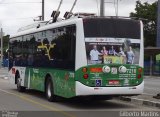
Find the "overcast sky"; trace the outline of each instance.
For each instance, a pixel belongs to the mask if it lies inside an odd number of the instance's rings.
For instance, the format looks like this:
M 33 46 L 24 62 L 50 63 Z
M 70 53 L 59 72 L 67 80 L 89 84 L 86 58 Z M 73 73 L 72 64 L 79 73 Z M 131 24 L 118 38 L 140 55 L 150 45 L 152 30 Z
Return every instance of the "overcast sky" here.
M 12 35 L 16 33 L 18 29 L 19 28 L 24 26 L 30 24 L 34 23 L 33 19 L 41 15 L 41 0 L 0 0 L 0 25 L 3 27 L 5 34 L 10 34 Z M 74 12 L 86 12 L 99 14 L 99 6 L 100 0 L 78 0 L 78 1 L 73 11 Z M 130 11 L 131 12 L 134 12 L 136 0 L 119 0 L 119 16 L 129 16 Z M 53 10 L 56 10 L 59 4 L 60 0 L 45 0 L 45 20 L 48 20 L 52 18 L 50 17 Z M 75 0 L 62 0 L 64 1 L 62 5 L 60 10 L 61 12 L 61 18 L 65 12 L 65 11 L 69 11 L 74 1 Z M 106 3 L 105 6 L 106 7 L 105 11 L 105 15 L 108 16 L 114 16 L 115 14 L 115 9 L 114 4 L 108 3 Z M 140 0 L 143 2 L 147 2 L 151 3 L 156 1 L 158 0 Z M 36 2 L 34 3 L 18 3 L 20 2 Z M 106 2 L 112 2 L 115 0 L 106 0 Z M 97 5 L 98 2 L 98 7 Z

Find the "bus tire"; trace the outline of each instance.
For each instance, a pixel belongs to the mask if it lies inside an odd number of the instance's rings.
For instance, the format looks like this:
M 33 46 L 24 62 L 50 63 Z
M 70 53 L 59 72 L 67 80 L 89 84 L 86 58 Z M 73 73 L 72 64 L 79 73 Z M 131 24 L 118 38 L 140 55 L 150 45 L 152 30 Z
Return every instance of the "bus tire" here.
M 20 92 L 25 92 L 26 91 L 26 87 L 21 86 L 21 80 L 19 75 L 20 74 L 16 75 L 17 83 L 17 90 Z
M 51 79 L 52 78 L 48 78 L 46 82 L 46 86 L 45 91 L 46 97 L 49 102 L 53 102 L 57 101 L 57 96 L 54 95 L 54 88 L 53 83 Z

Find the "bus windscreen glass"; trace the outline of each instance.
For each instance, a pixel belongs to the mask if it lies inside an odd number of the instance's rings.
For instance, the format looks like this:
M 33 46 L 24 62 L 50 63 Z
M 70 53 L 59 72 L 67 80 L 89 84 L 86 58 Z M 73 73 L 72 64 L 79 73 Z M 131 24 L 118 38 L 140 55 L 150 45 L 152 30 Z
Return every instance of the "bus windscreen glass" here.
M 130 20 L 123 20 L 113 19 L 115 20 L 107 19 L 92 19 L 90 20 L 85 20 L 84 23 L 84 33 L 85 37 L 86 51 L 88 64 L 112 64 L 110 63 L 117 64 L 139 64 L 140 46 L 141 41 L 140 38 L 140 24 L 138 21 Z

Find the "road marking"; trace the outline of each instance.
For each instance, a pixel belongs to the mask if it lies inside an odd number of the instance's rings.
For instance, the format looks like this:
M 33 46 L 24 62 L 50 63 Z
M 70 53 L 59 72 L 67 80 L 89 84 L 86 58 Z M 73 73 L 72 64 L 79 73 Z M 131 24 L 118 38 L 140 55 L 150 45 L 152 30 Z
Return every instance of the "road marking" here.
M 67 113 L 62 110 L 55 107 L 50 106 L 43 104 L 40 103 L 36 101 L 34 101 L 30 99 L 25 96 L 19 95 L 5 90 L 1 89 L 0 90 L 0 91 L 5 93 L 8 94 L 13 95 L 22 99 L 29 102 L 40 106 L 44 108 L 48 109 L 52 111 L 57 111 L 55 112 L 60 113 L 68 117 L 75 117 L 75 116 L 69 113 Z

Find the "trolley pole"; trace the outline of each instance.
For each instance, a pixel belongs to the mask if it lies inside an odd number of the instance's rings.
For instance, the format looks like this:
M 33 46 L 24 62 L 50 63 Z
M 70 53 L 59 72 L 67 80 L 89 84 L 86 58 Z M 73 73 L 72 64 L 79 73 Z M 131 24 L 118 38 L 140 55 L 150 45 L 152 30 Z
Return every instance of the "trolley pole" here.
M 103 16 L 101 17 L 105 16 L 105 5 L 104 0 L 101 0 L 100 7 L 100 16 Z
M 1 62 L 0 66 L 2 67 L 3 57 L 3 29 L 1 28 L 0 36 L 1 40 Z
M 44 0 L 42 0 L 42 21 L 44 21 Z

